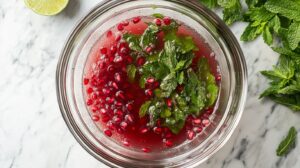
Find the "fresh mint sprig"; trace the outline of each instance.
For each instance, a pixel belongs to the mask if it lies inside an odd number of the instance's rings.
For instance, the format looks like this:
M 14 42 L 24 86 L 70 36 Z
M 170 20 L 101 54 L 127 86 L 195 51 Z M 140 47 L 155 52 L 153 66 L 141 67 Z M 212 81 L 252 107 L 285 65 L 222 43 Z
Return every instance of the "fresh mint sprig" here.
M 213 106 L 217 98 L 219 89 L 216 83 L 215 78 L 211 73 L 208 61 L 204 58 L 200 59 L 198 65 L 198 69 L 194 70 L 190 67 L 195 56 L 194 51 L 199 51 L 191 36 L 179 36 L 177 32 L 180 25 L 174 19 L 169 25 L 159 26 L 148 22 L 148 27 L 141 36 L 126 33 L 123 38 L 128 43 L 133 55 L 138 55 L 143 57 L 147 60 L 144 65 L 137 67 L 133 65 L 128 65 L 127 70 L 128 76 L 130 80 L 138 80 L 141 88 L 146 88 L 146 82 L 149 78 L 153 78 L 160 83 L 160 86 L 154 90 L 154 97 L 147 101 L 140 107 L 139 116 L 142 117 L 149 116 L 149 121 L 148 126 L 154 127 L 158 119 L 162 122 L 162 125 L 168 127 L 174 134 L 178 134 L 184 126 L 187 115 L 199 115 L 202 109 Z M 157 43 L 158 41 L 157 36 L 158 32 L 163 32 L 164 36 L 163 41 L 164 45 L 162 49 L 159 48 Z M 185 87 L 181 92 L 176 91 L 178 86 Z M 155 14 L 154 17 L 158 18 L 162 18 L 163 16 L 159 14 Z M 165 103 L 167 99 L 172 102 L 171 106 Z M 148 47 L 152 47 L 151 52 L 146 51 Z

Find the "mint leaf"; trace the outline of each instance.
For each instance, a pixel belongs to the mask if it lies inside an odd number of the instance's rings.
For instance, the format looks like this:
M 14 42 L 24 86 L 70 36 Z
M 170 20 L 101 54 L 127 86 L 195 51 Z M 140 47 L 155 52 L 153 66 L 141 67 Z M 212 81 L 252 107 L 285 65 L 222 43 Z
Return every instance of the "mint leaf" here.
M 218 4 L 222 7 L 224 8 L 223 15 L 223 19 L 227 25 L 231 25 L 233 23 L 237 21 L 242 20 L 243 17 L 242 12 L 242 8 L 239 0 L 218 0 Z
M 289 95 L 283 95 L 273 94 L 268 96 L 270 97 L 270 98 L 277 103 L 284 105 L 295 111 L 300 111 L 300 98 L 299 94 Z
M 278 147 L 276 151 L 278 157 L 279 156 L 283 156 L 287 154 L 288 154 L 288 153 L 291 149 L 292 148 L 294 147 L 297 135 L 297 130 L 293 127 L 291 127 L 289 131 L 287 136 L 282 140 Z
M 198 71 L 197 73 L 200 80 L 201 81 L 205 81 L 206 95 L 206 105 L 208 106 L 212 106 L 215 102 L 218 96 L 219 90 L 218 85 L 217 87 L 216 81 L 214 76 L 210 71 L 210 67 L 207 59 L 205 58 L 201 58 L 198 62 Z
M 299 44 L 300 40 L 300 22 L 294 21 L 295 22 L 291 23 L 290 27 L 288 29 L 287 35 L 286 37 L 290 48 L 293 50 L 297 48 Z M 299 14 L 300 12 L 300 7 L 298 10 Z
M 294 75 L 295 73 L 295 69 L 293 61 L 289 58 L 285 56 L 281 56 L 279 61 L 279 65 L 273 67 L 273 70 L 269 71 L 261 71 L 262 74 L 270 79 L 275 80 L 287 79 L 287 80 L 291 79 Z
M 139 44 L 140 44 L 140 37 L 141 36 L 137 35 L 127 33 L 123 35 L 123 39 L 129 44 L 129 48 L 132 50 L 137 51 L 142 51 L 142 49 Z
M 164 45 L 164 51 L 160 56 L 160 61 L 164 63 L 166 67 L 167 66 L 170 70 L 170 71 L 174 70 L 177 64 L 177 57 L 176 59 L 177 55 L 176 50 L 175 43 L 171 41 L 166 41 Z
M 160 87 L 163 92 L 162 95 L 164 97 L 169 97 L 174 90 L 176 89 L 177 85 L 177 81 L 176 77 L 174 73 L 171 73 L 165 77 L 162 81 Z
M 275 33 L 279 34 L 279 30 L 281 27 L 281 23 L 280 19 L 276 14 L 268 23 L 268 27 L 272 29 Z
M 267 26 L 265 26 L 263 33 L 263 38 L 265 43 L 269 45 L 271 45 L 273 42 L 273 36 L 270 31 L 270 28 Z
M 127 66 L 127 75 L 130 82 L 133 82 L 135 79 L 137 69 L 136 68 L 134 65 L 131 64 Z
M 147 113 L 148 109 L 151 104 L 151 101 L 147 101 L 140 107 L 139 114 L 140 118 L 144 117 Z
M 254 26 L 254 27 L 249 24 L 246 28 L 242 35 L 240 39 L 242 41 L 251 41 L 258 37 L 262 32 L 263 31 L 263 27 L 258 26 Z
M 151 15 L 156 18 L 163 19 L 164 17 L 164 15 L 159 13 L 156 13 Z
M 299 13 L 300 5 L 300 1 L 294 0 L 268 0 L 264 5 L 266 9 L 273 13 L 278 13 L 290 19 L 294 19 L 295 20 L 300 21 L 300 11 Z
M 144 51 L 146 48 L 146 47 L 154 45 L 155 46 L 157 42 L 157 34 L 159 31 L 159 27 L 154 24 L 149 24 L 148 28 L 146 29 L 141 37 L 140 41 L 140 45 Z

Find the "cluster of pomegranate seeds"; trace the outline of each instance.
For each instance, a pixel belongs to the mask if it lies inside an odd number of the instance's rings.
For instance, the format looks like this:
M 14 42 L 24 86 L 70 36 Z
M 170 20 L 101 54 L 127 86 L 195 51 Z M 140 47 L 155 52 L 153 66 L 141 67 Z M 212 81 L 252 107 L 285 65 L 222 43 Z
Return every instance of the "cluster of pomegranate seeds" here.
M 131 51 L 127 43 L 122 40 L 122 33 L 129 24 L 137 25 L 141 21 L 141 17 L 136 17 L 129 21 L 124 21 L 116 25 L 116 29 L 120 32 L 115 33 L 113 45 L 106 47 L 99 47 L 97 55 L 100 55 L 91 66 L 91 73 L 85 76 L 82 83 L 85 85 L 86 99 L 86 104 L 89 108 L 91 112 L 91 116 L 92 120 L 100 125 L 103 129 L 103 133 L 108 137 L 112 137 L 121 136 L 121 143 L 126 147 L 133 147 L 138 143 L 143 144 L 139 146 L 141 151 L 148 153 L 153 151 L 152 146 L 146 143 L 159 143 L 168 148 L 172 147 L 181 143 L 183 134 L 185 139 L 192 140 L 210 124 L 209 116 L 213 113 L 213 108 L 207 109 L 198 117 L 188 116 L 182 133 L 177 135 L 173 134 L 169 128 L 163 126 L 159 119 L 153 128 L 146 124 L 149 120 L 148 116 L 141 118 L 139 116 L 139 110 L 142 104 L 154 97 L 155 89 L 159 88 L 160 82 L 153 77 L 147 78 L 144 89 L 140 88 L 138 80 L 133 83 L 129 81 L 126 70 L 128 64 L 133 64 L 137 67 L 143 66 L 146 62 L 146 57 L 140 56 L 134 59 L 131 55 Z M 157 26 L 170 25 L 172 21 L 168 16 L 161 19 L 159 18 L 152 20 Z M 165 102 L 168 107 L 172 108 L 176 102 L 170 98 L 166 98 Z M 184 86 L 180 85 L 176 87 L 177 93 L 183 92 Z M 106 38 L 111 38 L 114 34 L 110 29 L 106 34 Z M 144 52 L 151 53 L 154 47 L 148 46 Z M 215 77 L 217 81 L 221 81 L 221 75 Z

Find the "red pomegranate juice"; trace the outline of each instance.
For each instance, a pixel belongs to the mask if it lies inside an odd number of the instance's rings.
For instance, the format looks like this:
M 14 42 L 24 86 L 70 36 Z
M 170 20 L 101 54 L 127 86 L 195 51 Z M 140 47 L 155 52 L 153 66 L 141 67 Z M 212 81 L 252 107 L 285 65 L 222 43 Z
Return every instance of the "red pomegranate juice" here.
M 185 25 L 181 25 L 171 18 L 159 15 L 144 18 L 138 17 L 124 21 L 112 28 L 102 36 L 92 50 L 87 61 L 83 81 L 86 103 L 89 109 L 92 119 L 96 123 L 106 136 L 126 147 L 145 152 L 158 151 L 179 145 L 185 141 L 194 139 L 199 134 L 210 124 L 210 116 L 213 111 L 218 93 L 218 84 L 221 79 L 217 72 L 217 65 L 214 57 L 210 56 L 212 52 L 209 47 L 199 35 Z M 205 80 L 209 77 L 202 78 L 203 74 L 210 75 L 212 81 L 200 81 Z M 188 88 L 199 90 L 196 95 L 189 92 Z M 201 64 L 199 60 L 205 58 L 208 65 Z M 210 67 L 206 71 L 202 70 L 198 67 Z M 190 80 L 195 76 L 194 86 Z M 150 70 L 146 70 L 149 65 Z

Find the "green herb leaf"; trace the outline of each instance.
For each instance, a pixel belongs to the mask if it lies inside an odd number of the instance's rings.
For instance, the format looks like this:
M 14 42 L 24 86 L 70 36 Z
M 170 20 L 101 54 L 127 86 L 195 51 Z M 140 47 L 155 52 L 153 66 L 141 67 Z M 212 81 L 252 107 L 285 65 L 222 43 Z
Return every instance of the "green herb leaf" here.
M 263 38 L 266 44 L 271 45 L 273 42 L 273 36 L 270 31 L 270 28 L 267 26 L 265 26 L 263 33 Z
M 242 35 L 240 40 L 245 41 L 251 41 L 258 37 L 262 32 L 263 31 L 263 27 L 257 26 L 254 27 L 249 24 L 246 28 Z
M 127 75 L 130 82 L 133 82 L 135 79 L 137 69 L 136 69 L 135 65 L 131 64 L 127 66 Z
M 140 107 L 139 114 L 140 118 L 144 117 L 147 113 L 148 109 L 151 104 L 151 101 L 147 101 Z
M 299 45 L 300 39 L 300 22 L 294 21 L 290 26 L 288 30 L 287 36 L 286 36 L 289 46 L 292 50 L 296 49 Z M 298 10 L 298 13 L 300 13 L 300 7 Z
M 140 37 L 141 36 L 132 34 L 126 33 L 123 35 L 123 39 L 129 44 L 129 48 L 132 50 L 137 51 L 142 51 L 142 48 L 140 46 Z
M 147 47 L 151 45 L 154 45 L 155 46 L 157 42 L 157 34 L 159 30 L 159 27 L 154 24 L 149 24 L 148 28 L 146 29 L 141 37 L 140 42 L 140 46 L 141 46 L 143 50 Z
M 176 89 L 177 85 L 177 81 L 176 77 L 174 73 L 171 73 L 165 77 L 162 81 L 160 87 L 163 92 L 162 95 L 164 97 L 169 97 L 174 90 Z
M 154 13 L 156 14 L 151 15 L 156 18 L 163 19 L 164 17 L 164 15 L 159 13 Z
M 278 157 L 279 156 L 283 156 L 287 154 L 288 154 L 288 153 L 295 144 L 296 136 L 297 136 L 297 132 L 295 128 L 293 127 L 291 127 L 288 133 L 288 134 L 282 141 L 279 145 L 276 151 Z
M 235 22 L 239 20 L 242 20 L 243 18 L 242 12 L 242 8 L 239 0 L 218 0 L 218 4 L 222 7 L 224 8 L 223 15 L 223 19 L 227 25 L 230 25 Z
M 201 58 L 198 62 L 198 71 L 197 73 L 200 80 L 201 81 L 206 81 L 206 101 L 206 105 L 208 106 L 212 106 L 215 102 L 218 96 L 219 90 L 218 85 L 217 87 L 216 81 L 214 76 L 210 71 L 210 67 L 207 59 L 205 58 Z
M 299 13 L 300 6 L 300 2 L 296 0 L 268 0 L 264 5 L 266 9 L 273 13 L 278 13 L 290 19 L 294 19 L 295 20 L 300 21 L 300 11 Z

